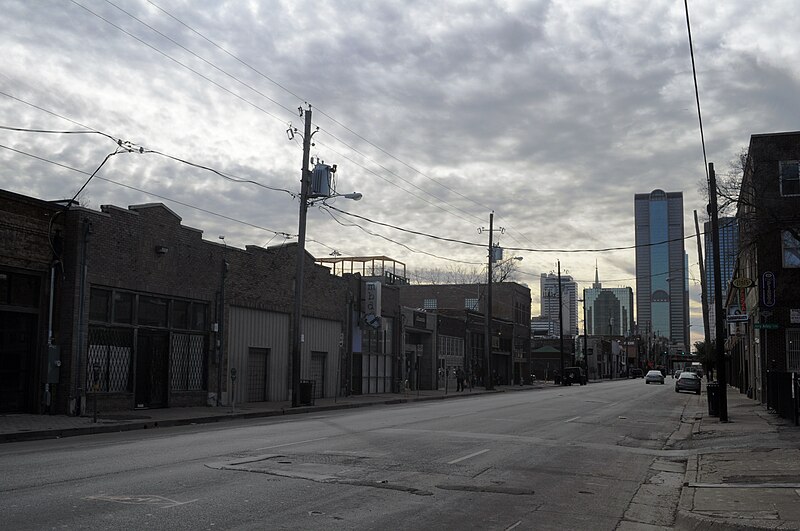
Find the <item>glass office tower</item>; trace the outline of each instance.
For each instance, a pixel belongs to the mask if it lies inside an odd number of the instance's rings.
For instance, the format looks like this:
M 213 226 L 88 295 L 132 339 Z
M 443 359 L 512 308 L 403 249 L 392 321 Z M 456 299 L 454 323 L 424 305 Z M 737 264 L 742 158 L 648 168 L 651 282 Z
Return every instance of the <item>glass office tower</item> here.
M 636 309 L 639 332 L 643 337 L 651 340 L 664 339 L 677 350 L 689 350 L 688 275 L 684 239 L 683 201 L 682 192 L 666 192 L 657 189 L 648 194 L 635 194 L 636 292 Z

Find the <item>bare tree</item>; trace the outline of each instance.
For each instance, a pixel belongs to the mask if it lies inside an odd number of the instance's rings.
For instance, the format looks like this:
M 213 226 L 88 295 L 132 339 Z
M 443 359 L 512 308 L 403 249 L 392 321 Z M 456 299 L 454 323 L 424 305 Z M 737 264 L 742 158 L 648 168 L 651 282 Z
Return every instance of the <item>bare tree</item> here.
M 445 268 L 419 268 L 412 276 L 417 284 L 447 285 L 454 284 L 486 284 L 487 267 L 456 265 L 451 265 Z M 517 259 L 512 257 L 495 263 L 492 268 L 492 278 L 495 283 L 517 280 L 519 269 Z

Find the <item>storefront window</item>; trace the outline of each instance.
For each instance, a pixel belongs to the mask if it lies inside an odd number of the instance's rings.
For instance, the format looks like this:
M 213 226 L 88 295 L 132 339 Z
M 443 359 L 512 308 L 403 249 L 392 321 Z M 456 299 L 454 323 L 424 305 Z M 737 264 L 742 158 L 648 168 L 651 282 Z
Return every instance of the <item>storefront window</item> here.
M 89 319 L 93 321 L 99 321 L 106 322 L 110 321 L 109 317 L 110 309 L 111 291 L 97 288 L 92 288 L 90 292 L 90 298 Z
M 167 327 L 168 306 L 168 300 L 155 297 L 140 296 L 138 308 L 138 324 L 144 326 Z

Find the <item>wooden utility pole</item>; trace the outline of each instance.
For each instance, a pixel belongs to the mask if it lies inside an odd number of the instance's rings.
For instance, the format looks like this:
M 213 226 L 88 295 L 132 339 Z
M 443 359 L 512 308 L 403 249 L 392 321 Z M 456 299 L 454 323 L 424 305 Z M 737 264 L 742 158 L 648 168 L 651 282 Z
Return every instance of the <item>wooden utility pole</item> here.
M 711 343 L 710 336 L 710 331 L 709 308 L 707 292 L 707 280 L 705 275 L 705 271 L 703 253 L 701 242 L 701 236 L 698 219 L 697 211 L 695 209 L 694 214 L 694 219 L 696 230 L 699 266 L 700 270 L 701 286 L 701 301 L 704 331 L 704 338 L 706 353 L 710 347 Z M 691 345 L 689 347 L 691 351 Z

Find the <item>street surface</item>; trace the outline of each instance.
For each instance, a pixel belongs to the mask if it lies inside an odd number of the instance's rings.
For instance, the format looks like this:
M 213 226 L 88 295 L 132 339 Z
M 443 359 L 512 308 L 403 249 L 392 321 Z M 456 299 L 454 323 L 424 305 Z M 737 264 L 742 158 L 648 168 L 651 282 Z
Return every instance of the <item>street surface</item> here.
M 674 393 L 674 381 L 668 377 L 665 385 L 645 385 L 643 379 L 606 381 L 585 386 L 557 387 L 446 400 L 165 429 L 85 436 L 57 440 L 11 443 L 0 446 L 0 511 L 5 529 L 397 529 L 634 529 L 636 521 L 664 525 L 675 511 L 688 452 L 679 445 L 686 430 L 680 428 L 683 408 L 707 397 Z

